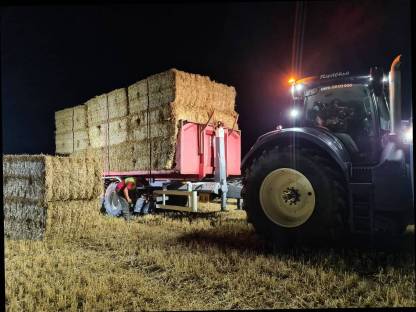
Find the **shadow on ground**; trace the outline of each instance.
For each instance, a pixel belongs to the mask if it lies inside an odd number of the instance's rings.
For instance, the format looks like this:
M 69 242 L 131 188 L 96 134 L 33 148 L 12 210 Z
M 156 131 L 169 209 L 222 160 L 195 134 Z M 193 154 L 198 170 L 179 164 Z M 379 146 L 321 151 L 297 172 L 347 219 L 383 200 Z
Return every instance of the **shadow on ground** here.
M 409 231 L 400 237 L 384 236 L 378 236 L 371 239 L 361 236 L 351 236 L 335 243 L 322 242 L 289 248 L 281 249 L 258 236 L 244 219 L 242 223 L 225 224 L 185 234 L 178 238 L 177 242 L 186 246 L 194 246 L 198 244 L 204 246 L 213 246 L 225 252 L 232 250 L 244 253 L 248 252 L 260 255 L 288 258 L 317 266 L 324 265 L 337 271 L 344 270 L 354 272 L 362 276 L 367 276 L 379 272 L 380 268 L 386 269 L 390 268 L 401 269 L 414 272 L 415 263 L 415 231 Z

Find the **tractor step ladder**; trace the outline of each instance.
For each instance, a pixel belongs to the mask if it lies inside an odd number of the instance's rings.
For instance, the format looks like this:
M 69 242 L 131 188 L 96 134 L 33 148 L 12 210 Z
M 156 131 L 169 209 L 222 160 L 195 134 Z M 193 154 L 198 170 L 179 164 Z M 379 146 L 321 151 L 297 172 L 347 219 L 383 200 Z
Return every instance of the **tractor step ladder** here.
M 350 183 L 351 194 L 350 195 L 351 204 L 350 219 L 351 228 L 352 232 L 357 233 L 373 233 L 374 225 L 373 206 L 373 183 Z

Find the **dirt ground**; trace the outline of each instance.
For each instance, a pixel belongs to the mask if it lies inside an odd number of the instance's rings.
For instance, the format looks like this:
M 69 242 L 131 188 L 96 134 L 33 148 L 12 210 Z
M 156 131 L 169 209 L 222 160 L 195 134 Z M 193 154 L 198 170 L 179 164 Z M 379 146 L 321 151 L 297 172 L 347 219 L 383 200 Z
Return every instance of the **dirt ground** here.
M 191 216 L 185 213 L 163 213 L 136 218 L 129 222 L 119 219 L 102 216 L 99 227 L 85 233 L 81 239 L 76 240 L 60 237 L 46 241 L 5 241 L 6 293 L 6 310 L 11 311 L 120 311 L 153 310 L 202 310 L 333 307 L 381 307 L 416 306 L 415 283 L 414 226 L 408 228 L 408 232 L 394 246 L 379 250 L 349 247 L 299 248 L 288 251 L 271 250 L 255 233 L 251 225 L 247 224 L 245 212 L 232 207 L 229 212 L 200 213 Z M 211 210 L 217 210 L 211 203 Z

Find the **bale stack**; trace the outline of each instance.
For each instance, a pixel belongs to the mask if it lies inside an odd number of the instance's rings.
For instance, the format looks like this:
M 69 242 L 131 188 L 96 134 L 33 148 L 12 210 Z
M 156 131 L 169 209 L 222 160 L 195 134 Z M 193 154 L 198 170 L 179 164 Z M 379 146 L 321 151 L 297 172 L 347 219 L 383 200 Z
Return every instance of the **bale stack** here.
M 211 123 L 215 124 L 218 121 L 222 121 L 226 127 L 238 129 L 238 125 L 234 124 L 236 119 L 235 102 L 236 93 L 234 88 L 212 81 L 209 77 L 187 73 L 174 69 L 151 76 L 128 87 L 129 105 L 129 140 L 135 146 L 139 146 L 139 154 L 133 154 L 137 170 L 145 170 L 149 168 L 150 150 L 152 154 L 152 162 L 151 166 L 152 170 L 171 169 L 174 164 L 175 153 L 180 120 L 203 124 L 207 123 L 212 115 Z
M 239 129 L 236 123 L 235 101 L 236 93 L 235 88 L 211 81 L 209 77 L 187 73 L 173 69 L 154 75 L 130 85 L 127 89 L 118 89 L 106 94 L 94 98 L 86 102 L 88 131 L 90 145 L 90 149 L 73 151 L 77 155 L 85 155 L 88 150 L 94 154 L 100 154 L 102 159 L 105 170 L 118 171 L 147 170 L 157 170 L 172 169 L 174 165 L 177 137 L 180 120 L 204 124 L 211 120 L 212 125 L 221 120 L 229 128 Z
M 99 215 L 99 197 L 103 192 L 101 180 L 102 170 L 101 162 L 97 158 L 57 157 L 42 155 L 4 155 L 3 160 L 3 201 L 5 232 L 5 237 L 12 239 L 41 239 L 48 237 L 67 235 L 75 237 L 81 234 L 86 228 L 94 225 Z

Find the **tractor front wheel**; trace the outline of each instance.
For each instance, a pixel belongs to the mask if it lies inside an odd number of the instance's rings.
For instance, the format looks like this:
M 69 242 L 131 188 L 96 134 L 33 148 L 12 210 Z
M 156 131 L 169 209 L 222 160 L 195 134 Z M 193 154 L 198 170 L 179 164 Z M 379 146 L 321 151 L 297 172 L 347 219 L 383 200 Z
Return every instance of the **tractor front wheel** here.
M 344 232 L 346 219 L 346 196 L 345 183 L 341 175 L 332 165 L 331 161 L 317 151 L 310 149 L 298 148 L 294 149 L 290 146 L 283 148 L 278 147 L 266 152 L 252 163 L 250 168 L 245 172 L 242 194 L 244 200 L 243 207 L 247 211 L 248 220 L 260 235 L 271 240 L 277 245 L 285 247 L 305 242 L 316 242 L 333 238 Z

